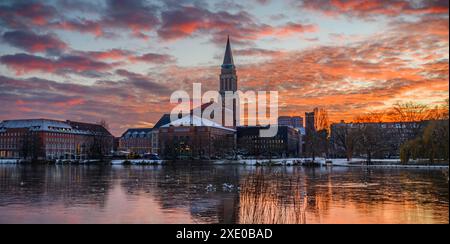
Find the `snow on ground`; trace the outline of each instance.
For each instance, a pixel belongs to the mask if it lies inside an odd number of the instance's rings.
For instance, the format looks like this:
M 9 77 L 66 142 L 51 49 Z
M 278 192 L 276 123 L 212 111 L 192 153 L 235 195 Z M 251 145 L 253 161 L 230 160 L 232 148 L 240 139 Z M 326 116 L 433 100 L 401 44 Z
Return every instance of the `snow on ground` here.
M 272 164 L 291 165 L 297 163 L 301 163 L 306 161 L 306 159 L 302 158 L 288 158 L 284 159 L 270 159 L 272 160 L 266 159 L 244 159 L 232 161 L 218 161 L 214 163 L 221 164 L 232 163 L 250 165 L 259 165 Z
M 111 164 L 116 165 L 130 164 L 135 165 L 142 165 L 155 164 L 160 165 L 164 162 L 161 160 L 149 160 L 137 159 L 135 160 L 113 160 L 112 159 Z
M 412 168 L 435 169 L 447 169 L 450 167 L 447 165 L 433 165 L 419 164 L 415 165 L 413 164 L 405 165 L 401 164 L 400 159 L 373 159 L 371 165 L 367 165 L 365 159 L 357 158 L 352 159 L 348 162 L 347 159 L 334 159 L 316 158 L 314 162 L 315 163 L 322 166 L 326 166 L 328 162 L 333 162 L 330 164 L 334 166 L 349 167 L 362 167 L 385 168 Z M 257 165 L 292 165 L 308 163 L 312 162 L 312 158 L 289 158 L 285 159 L 271 159 L 273 160 L 265 159 L 245 159 L 233 161 L 218 161 L 214 163 L 221 164 L 230 164 Z
M 19 163 L 19 160 L 17 159 L 0 159 L 0 164 L 15 164 Z
M 362 164 L 366 164 L 366 159 L 360 158 L 352 158 L 349 162 L 348 160 L 344 158 L 334 159 L 326 159 L 320 158 L 315 160 L 324 165 L 325 161 L 331 161 L 333 165 L 346 166 Z M 399 159 L 373 159 L 372 162 L 374 164 L 381 164 L 385 165 L 389 164 L 399 164 L 401 163 Z
M 235 162 L 239 164 L 251 165 L 255 165 L 259 164 L 263 165 L 272 163 L 273 164 L 279 164 L 286 165 L 290 164 L 291 165 L 297 163 L 304 163 L 308 161 L 312 161 L 312 159 L 302 158 L 286 158 L 284 159 L 243 159 L 235 161 L 228 161 L 229 162 Z M 325 159 L 316 159 L 315 162 L 318 163 L 325 164 Z M 220 161 L 226 163 L 227 161 Z
M 319 165 L 323 166 L 327 166 L 327 161 L 331 161 L 333 166 L 346 167 L 360 167 L 383 168 L 405 168 L 428 169 L 448 169 L 449 165 L 438 165 L 416 164 L 402 165 L 398 159 L 372 159 L 373 164 L 367 166 L 365 159 L 355 158 L 350 161 L 346 159 L 334 159 L 316 158 L 314 162 Z M 218 160 L 213 162 L 213 164 L 220 165 L 230 164 L 254 166 L 259 165 L 272 165 L 276 166 L 287 165 L 285 166 L 299 165 L 312 162 L 312 158 L 287 158 L 285 159 L 252 159 L 230 160 Z M 137 165 L 162 165 L 164 161 L 162 160 L 153 160 L 137 159 L 135 160 L 112 160 L 110 164 L 117 165 L 122 165 L 126 164 Z M 20 160 L 14 159 L 0 159 L 0 164 L 16 164 L 20 163 Z M 81 163 L 95 163 L 99 160 L 86 160 Z M 62 161 L 60 163 L 68 163 Z
M 367 165 L 365 159 L 360 159 L 356 158 L 349 161 L 346 159 L 328 159 L 334 163 L 331 164 L 335 166 L 356 167 L 360 167 L 383 168 L 412 168 L 435 169 L 443 169 L 450 167 L 447 165 L 427 165 L 426 163 L 418 164 L 411 163 L 407 165 L 401 164 L 401 161 L 398 159 L 373 159 L 371 165 Z M 323 160 L 321 163 L 323 164 Z
M 101 160 L 80 160 L 82 161 L 78 160 L 68 160 L 64 159 L 66 160 L 56 160 L 55 163 L 58 164 L 90 164 L 101 163 Z

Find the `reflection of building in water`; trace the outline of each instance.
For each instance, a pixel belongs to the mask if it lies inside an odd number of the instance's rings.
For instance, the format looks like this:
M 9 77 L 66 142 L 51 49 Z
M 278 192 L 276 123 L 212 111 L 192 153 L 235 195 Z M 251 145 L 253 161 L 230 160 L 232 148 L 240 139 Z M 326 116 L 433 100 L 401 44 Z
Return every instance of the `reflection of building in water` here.
M 238 212 L 239 206 L 239 199 L 240 195 L 237 193 L 230 193 L 225 197 L 221 199 L 221 203 L 218 207 L 218 211 L 219 223 L 226 224 L 231 224 L 238 223 L 238 218 L 239 210 Z
M 326 170 L 320 169 L 296 168 L 287 170 L 282 168 L 275 169 L 265 168 L 257 168 L 254 172 L 241 181 L 240 205 L 239 216 L 239 223 L 246 224 L 301 224 L 308 223 L 312 219 L 320 223 L 322 216 L 328 215 L 335 196 L 333 191 L 331 174 Z M 318 184 L 324 184 L 320 187 L 317 187 Z
M 107 199 L 107 194 L 112 186 L 111 181 L 104 179 L 112 178 L 110 169 L 102 166 L 98 167 L 79 167 L 57 166 L 40 167 L 32 166 L 25 166 L 21 167 L 0 167 L 0 206 L 5 201 L 11 201 L 11 197 L 14 198 L 14 202 L 21 204 L 42 205 L 62 204 L 68 206 L 72 206 L 79 203 L 90 204 L 100 207 L 104 207 Z
M 168 166 L 162 167 L 157 176 L 156 184 L 152 190 L 159 203 L 163 209 L 169 209 L 188 208 L 194 220 L 203 223 L 236 223 L 239 205 L 239 195 L 235 188 L 232 190 L 224 189 L 222 184 L 226 183 L 237 187 L 239 185 L 240 171 L 224 167 L 199 165 L 195 166 L 195 170 L 189 169 L 191 166 L 181 165 L 173 167 Z M 205 189 L 210 185 L 211 190 Z
M 359 169 L 295 169 L 291 172 L 280 169 L 259 168 L 254 172 L 241 181 L 240 205 L 239 214 L 239 223 L 246 224 L 336 223 L 431 223 L 440 218 L 436 213 L 443 210 L 435 206 L 431 209 L 422 203 L 430 197 L 429 193 L 443 188 L 439 184 L 435 185 L 431 183 L 420 188 L 415 180 L 415 172 L 409 172 L 396 175 L 390 172 L 390 176 L 395 176 L 388 183 L 381 181 L 379 177 L 384 173 L 383 169 L 376 173 Z M 448 192 L 443 197 L 435 193 L 436 201 L 448 201 Z M 428 179 L 421 174 L 422 179 Z
M 21 218 L 33 218 L 39 221 L 50 220 L 46 212 L 35 216 L 32 210 L 41 209 L 43 205 L 52 217 L 59 216 L 59 220 L 78 220 L 92 222 L 110 222 L 115 221 L 173 223 L 181 222 L 188 223 L 384 223 L 448 223 L 448 180 L 442 173 L 434 171 L 394 170 L 348 168 L 310 168 L 284 167 L 262 168 L 226 166 L 207 166 L 203 165 L 142 167 L 51 166 L 47 167 L 23 166 L 18 167 L 6 165 L 0 168 L 0 213 L 0 223 L 7 207 L 20 204 L 17 216 Z M 224 182 L 241 187 L 241 191 L 221 189 Z M 216 190 L 211 192 L 204 188 L 210 183 Z

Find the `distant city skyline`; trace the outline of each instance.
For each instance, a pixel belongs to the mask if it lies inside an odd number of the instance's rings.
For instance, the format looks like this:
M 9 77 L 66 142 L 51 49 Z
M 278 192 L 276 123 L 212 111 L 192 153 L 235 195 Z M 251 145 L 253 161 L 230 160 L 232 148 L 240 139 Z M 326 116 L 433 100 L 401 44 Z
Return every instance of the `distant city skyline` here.
M 112 133 L 118 136 L 129 128 L 153 126 L 163 114 L 170 111 L 169 95 L 174 91 L 181 89 L 190 91 L 194 82 L 201 82 L 206 90 L 218 90 L 220 70 L 226 39 L 230 34 L 240 90 L 279 90 L 280 115 L 301 116 L 317 107 L 326 109 L 331 121 L 350 120 L 362 113 L 385 109 L 397 102 L 413 101 L 434 106 L 448 99 L 449 85 L 449 4 L 447 0 L 419 1 L 395 0 L 391 1 L 315 0 L 294 1 L 252 0 L 245 3 L 230 0 L 220 1 L 189 0 L 185 1 L 147 1 L 135 0 L 123 2 L 118 0 L 92 1 L 38 1 L 22 0 L 0 2 L 0 120 L 39 118 L 93 122 L 107 121 Z

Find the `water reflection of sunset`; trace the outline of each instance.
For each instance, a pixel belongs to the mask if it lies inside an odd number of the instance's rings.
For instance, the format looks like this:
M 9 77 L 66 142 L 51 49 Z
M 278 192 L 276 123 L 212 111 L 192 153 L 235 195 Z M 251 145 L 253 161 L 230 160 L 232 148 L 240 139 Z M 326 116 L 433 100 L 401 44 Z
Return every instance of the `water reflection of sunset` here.
M 0 223 L 207 223 L 400 223 L 448 223 L 448 179 L 442 172 L 434 170 L 395 170 L 347 168 L 258 167 L 205 165 L 199 166 L 115 167 L 75 166 L 52 166 L 42 167 L 1 165 L 0 170 Z M 221 188 L 224 183 L 234 186 L 232 191 Z M 214 186 L 215 191 L 209 191 L 204 188 L 210 184 Z
M 397 179 L 380 184 L 370 183 L 371 179 L 367 178 L 360 183 L 340 183 L 342 179 L 338 180 L 331 174 L 321 175 L 318 180 L 315 176 L 306 175 L 302 178 L 285 172 L 269 172 L 261 169 L 248 176 L 241 184 L 239 219 L 240 223 L 251 224 L 273 223 L 278 224 L 335 223 L 432 223 L 440 222 L 448 224 L 448 216 L 442 215 L 441 212 L 448 212 L 448 206 L 434 207 L 433 203 L 443 201 L 437 197 L 428 198 L 426 189 L 413 190 L 413 186 L 418 184 L 433 188 L 432 184 L 423 181 L 413 182 L 410 174 L 401 173 Z

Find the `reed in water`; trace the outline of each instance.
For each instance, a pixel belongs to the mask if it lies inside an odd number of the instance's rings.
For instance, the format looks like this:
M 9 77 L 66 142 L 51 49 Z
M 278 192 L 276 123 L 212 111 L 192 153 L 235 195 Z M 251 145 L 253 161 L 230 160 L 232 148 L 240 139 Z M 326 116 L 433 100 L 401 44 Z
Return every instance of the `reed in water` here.
M 240 201 L 240 223 L 245 224 L 297 224 L 306 223 L 306 209 L 307 197 L 302 189 L 302 183 L 300 177 L 293 178 L 282 172 L 265 172 L 272 171 L 261 168 L 256 170 L 253 174 L 248 176 L 241 184 Z

